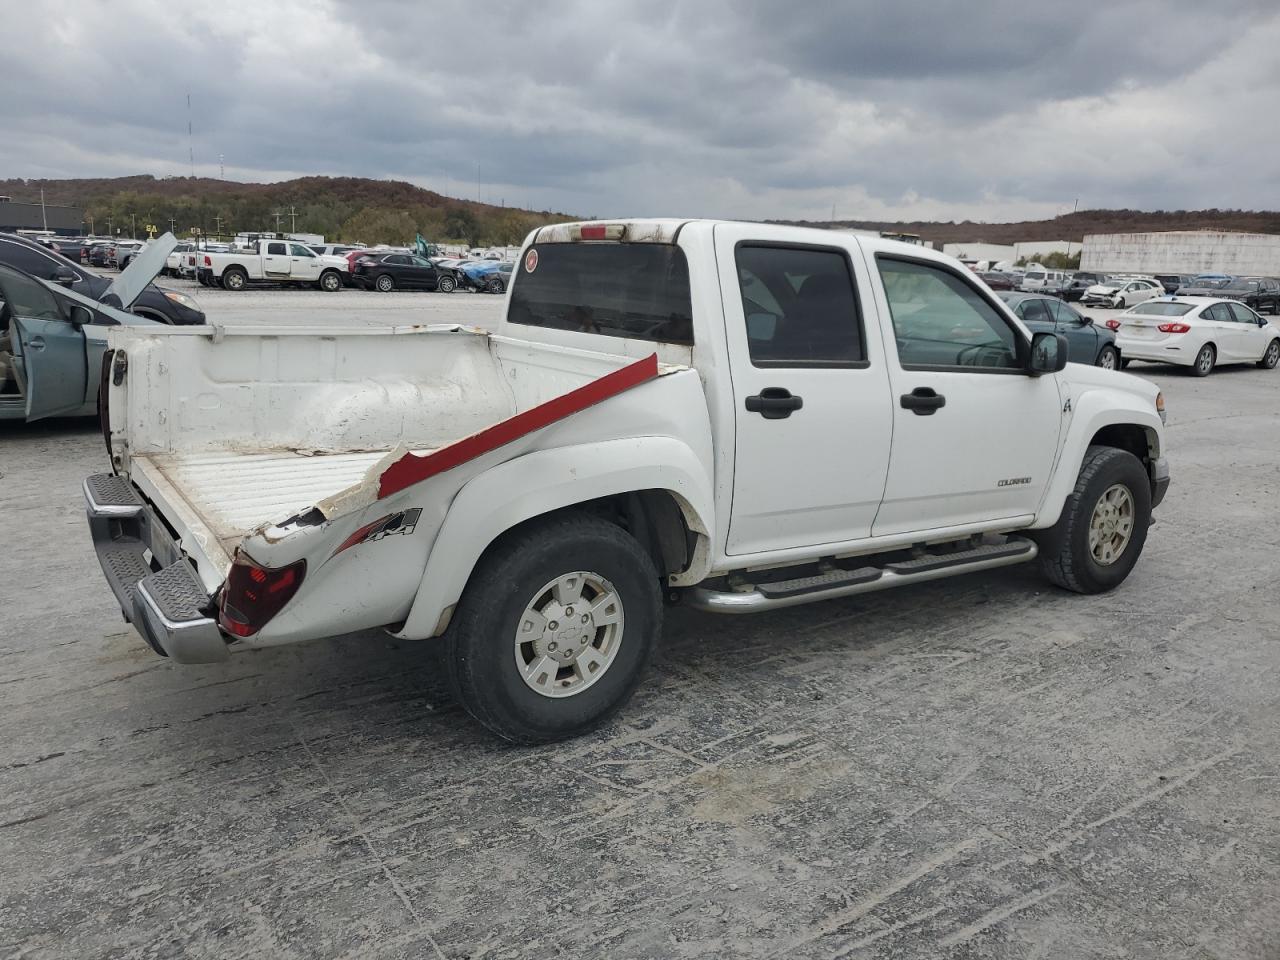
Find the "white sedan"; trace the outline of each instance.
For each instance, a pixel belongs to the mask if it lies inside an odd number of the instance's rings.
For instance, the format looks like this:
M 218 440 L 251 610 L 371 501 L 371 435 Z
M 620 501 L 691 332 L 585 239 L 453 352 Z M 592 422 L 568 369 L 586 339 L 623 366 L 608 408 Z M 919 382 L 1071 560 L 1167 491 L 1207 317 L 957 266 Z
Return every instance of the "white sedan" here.
M 1089 287 L 1082 296 L 1080 301 L 1085 304 L 1105 305 L 1115 308 L 1123 309 L 1165 294 L 1163 287 L 1156 281 L 1137 279 L 1114 279 Z
M 1265 369 L 1274 369 L 1280 361 L 1280 327 L 1237 301 L 1203 297 L 1167 297 L 1143 303 L 1105 324 L 1116 333 L 1115 345 L 1125 366 L 1133 359 L 1190 366 L 1193 376 L 1206 376 L 1219 364 L 1252 362 Z

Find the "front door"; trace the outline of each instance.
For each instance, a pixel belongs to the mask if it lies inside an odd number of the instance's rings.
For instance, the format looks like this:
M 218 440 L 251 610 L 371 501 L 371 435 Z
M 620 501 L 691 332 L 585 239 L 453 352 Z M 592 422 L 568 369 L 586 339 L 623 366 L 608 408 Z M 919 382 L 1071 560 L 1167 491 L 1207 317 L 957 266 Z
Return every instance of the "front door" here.
M 266 247 L 266 252 L 263 258 L 263 270 L 265 275 L 275 279 L 290 277 L 292 270 L 291 258 L 288 251 L 288 245 L 284 242 L 267 242 Z
M 304 280 L 318 280 L 320 272 L 320 261 L 316 254 L 305 245 L 293 242 L 290 246 L 291 272 L 293 279 Z
M 1229 309 L 1235 322 L 1231 335 L 1231 340 L 1234 359 L 1245 361 L 1256 361 L 1261 359 L 1269 344 L 1272 337 L 1268 329 L 1260 325 L 1258 315 L 1242 303 L 1233 302 L 1226 305 Z
M 20 357 L 26 398 L 26 416 L 28 420 L 77 412 L 84 405 L 87 381 L 87 365 L 84 338 L 78 327 L 63 319 L 54 320 L 29 317 L 15 317 L 12 322 L 16 330 L 15 353 Z
M 735 556 L 867 538 L 884 488 L 893 428 L 884 354 L 867 349 L 865 326 L 875 322 L 866 267 L 852 242 L 799 246 L 787 242 L 787 230 L 758 225 L 719 224 L 714 228 L 732 380 L 735 429 L 732 504 L 725 553 Z
M 1069 345 L 1069 361 L 1089 365 L 1096 364 L 1100 350 L 1098 329 L 1092 323 L 1066 303 L 1056 300 L 1046 301 L 1049 310 L 1055 319 L 1055 325 L 1051 330 L 1067 337 Z
M 887 343 L 897 345 L 889 371 L 893 404 L 893 446 L 884 498 L 872 530 L 876 536 L 928 531 L 965 524 L 980 524 L 1035 515 L 1051 474 L 1063 415 L 1056 375 L 1033 377 L 1024 372 L 1027 338 L 970 278 L 945 263 L 880 254 L 869 265 L 883 277 L 883 290 L 877 292 L 881 329 Z

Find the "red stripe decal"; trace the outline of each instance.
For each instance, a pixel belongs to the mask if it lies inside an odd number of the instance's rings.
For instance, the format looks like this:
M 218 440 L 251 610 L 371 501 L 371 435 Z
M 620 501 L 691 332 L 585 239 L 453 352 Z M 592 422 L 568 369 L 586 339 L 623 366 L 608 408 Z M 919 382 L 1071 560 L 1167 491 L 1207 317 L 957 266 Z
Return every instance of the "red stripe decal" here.
M 656 377 L 659 373 L 656 353 L 588 383 L 578 388 L 425 455 L 406 454 L 381 473 L 378 498 L 382 499 L 399 492 L 410 486 L 457 466 Z

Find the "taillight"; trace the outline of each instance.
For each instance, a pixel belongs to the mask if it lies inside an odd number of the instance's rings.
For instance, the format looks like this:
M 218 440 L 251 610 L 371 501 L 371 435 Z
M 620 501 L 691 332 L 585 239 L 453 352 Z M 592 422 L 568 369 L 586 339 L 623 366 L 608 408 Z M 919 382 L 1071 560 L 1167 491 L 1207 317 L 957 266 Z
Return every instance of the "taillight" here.
M 626 228 L 624 224 L 586 224 L 574 228 L 572 234 L 579 240 L 620 240 L 624 237 Z
M 1117 319 L 1112 319 L 1106 320 L 1105 324 L 1107 328 L 1113 331 L 1118 331 L 1121 326 L 1121 322 Z
M 305 576 L 306 560 L 301 560 L 282 568 L 265 568 L 239 557 L 233 564 L 222 595 L 220 625 L 236 637 L 249 637 L 260 631 L 289 601 L 297 592 Z
M 206 267 L 211 267 L 211 257 L 206 254 L 203 258 L 203 262 Z
M 1181 322 L 1170 322 L 1168 323 L 1159 324 L 1157 329 L 1161 332 L 1179 334 L 1189 332 L 1191 328 L 1188 324 Z

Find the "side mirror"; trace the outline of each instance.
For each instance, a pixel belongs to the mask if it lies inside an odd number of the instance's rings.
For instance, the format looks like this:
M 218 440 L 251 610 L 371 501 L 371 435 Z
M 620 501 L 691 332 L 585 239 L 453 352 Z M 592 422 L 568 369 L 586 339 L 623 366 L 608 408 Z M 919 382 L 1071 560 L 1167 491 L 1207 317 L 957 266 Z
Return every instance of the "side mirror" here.
M 1086 315 L 1081 315 L 1079 319 L 1081 324 L 1086 326 L 1094 324 L 1093 317 Z
M 66 287 L 71 287 L 78 277 L 74 272 L 65 267 L 59 266 L 52 277 L 53 282 Z
M 1045 332 L 1033 334 L 1026 372 L 1036 376 L 1043 374 L 1059 372 L 1064 369 L 1068 361 L 1068 342 L 1065 335 Z
M 94 314 L 89 308 L 79 304 L 74 304 L 70 306 L 69 315 L 69 322 L 73 325 L 77 327 L 92 323 L 94 319 Z

